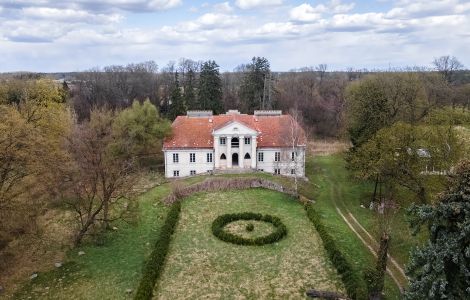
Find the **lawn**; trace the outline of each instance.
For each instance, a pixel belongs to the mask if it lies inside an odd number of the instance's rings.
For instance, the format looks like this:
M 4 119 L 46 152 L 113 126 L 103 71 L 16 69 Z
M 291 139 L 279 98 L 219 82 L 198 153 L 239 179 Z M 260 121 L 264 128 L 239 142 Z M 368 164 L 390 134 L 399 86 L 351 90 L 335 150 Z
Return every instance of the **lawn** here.
M 164 272 L 154 291 L 155 299 L 300 299 L 305 298 L 305 291 L 311 288 L 334 291 L 344 292 L 340 279 L 326 255 L 319 237 L 313 226 L 307 218 L 303 206 L 288 196 L 280 193 L 261 189 L 197 194 L 184 200 L 181 215 L 170 248 Z M 260 246 L 241 246 L 224 242 L 216 238 L 211 231 L 212 221 L 222 214 L 244 212 L 248 211 L 278 216 L 287 227 L 289 234 L 277 243 Z M 256 236 L 273 230 L 267 225 L 254 222 L 255 230 L 251 233 L 242 233 L 246 220 L 232 223 L 227 230 L 249 236 Z
M 164 185 L 153 189 L 139 197 L 138 218 L 136 223 L 130 224 L 123 222 L 114 223 L 118 230 L 109 232 L 105 237 L 103 245 L 99 246 L 93 243 L 88 243 L 69 252 L 65 264 L 60 268 L 44 273 L 39 273 L 37 278 L 31 280 L 16 293 L 14 299 L 131 299 L 142 275 L 142 268 L 145 260 L 151 251 L 154 242 L 157 238 L 167 212 L 168 208 L 161 203 L 160 199 L 169 193 L 169 185 Z M 79 256 L 78 251 L 85 251 L 84 255 Z M 128 293 L 129 288 L 132 292 Z
M 330 155 L 307 159 L 307 173 L 316 189 L 315 197 L 317 210 L 322 214 L 326 226 L 331 229 L 331 233 L 343 250 L 348 259 L 355 264 L 359 273 L 367 267 L 375 264 L 375 259 L 363 245 L 359 239 L 353 234 L 344 221 L 338 214 L 335 208 L 335 204 L 344 211 L 350 211 L 362 225 L 378 240 L 378 226 L 377 215 L 367 208 L 362 208 L 361 204 L 368 207 L 373 189 L 373 184 L 366 182 L 359 182 L 351 178 L 345 168 L 345 163 L 342 155 Z M 424 234 L 418 237 L 413 237 L 406 220 L 406 213 L 405 208 L 401 208 L 392 216 L 390 224 L 391 232 L 390 254 L 403 266 L 408 262 L 409 250 L 425 238 Z M 386 281 L 385 294 L 388 299 L 400 299 L 399 290 L 388 275 Z

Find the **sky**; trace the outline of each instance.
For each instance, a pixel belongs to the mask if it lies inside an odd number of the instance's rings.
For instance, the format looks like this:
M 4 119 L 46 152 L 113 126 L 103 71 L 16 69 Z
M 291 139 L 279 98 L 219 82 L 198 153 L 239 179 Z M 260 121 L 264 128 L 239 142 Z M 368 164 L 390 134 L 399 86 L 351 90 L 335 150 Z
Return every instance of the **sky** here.
M 409 66 L 430 66 L 433 59 L 442 55 L 456 56 L 466 67 L 470 69 L 470 0 L 321 0 L 316 1 L 260 0 L 205 1 L 170 0 L 0 0 L 0 72 L 22 71 L 51 72 L 80 71 L 110 65 L 122 65 L 152 60 L 162 68 L 171 60 L 177 61 L 181 58 L 200 60 L 214 59 L 220 66 L 222 71 L 230 71 L 240 64 L 249 62 L 252 56 L 263 56 L 268 58 L 274 71 L 285 71 L 297 68 L 327 64 L 329 70 L 399 68 Z

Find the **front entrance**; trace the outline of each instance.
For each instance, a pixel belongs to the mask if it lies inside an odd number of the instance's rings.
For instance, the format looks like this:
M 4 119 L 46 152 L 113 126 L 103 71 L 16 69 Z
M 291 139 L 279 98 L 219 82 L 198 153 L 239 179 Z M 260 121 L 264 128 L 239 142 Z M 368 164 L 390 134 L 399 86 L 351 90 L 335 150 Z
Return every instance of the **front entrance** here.
M 232 156 L 232 167 L 238 167 L 239 165 L 239 158 L 238 153 L 233 153 Z

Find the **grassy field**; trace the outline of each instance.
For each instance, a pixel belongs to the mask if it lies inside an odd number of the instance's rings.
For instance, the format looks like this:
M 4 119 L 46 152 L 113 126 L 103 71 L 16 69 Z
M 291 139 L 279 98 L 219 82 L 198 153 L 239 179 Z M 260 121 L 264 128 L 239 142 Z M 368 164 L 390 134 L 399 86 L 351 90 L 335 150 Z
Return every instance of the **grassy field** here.
M 326 256 L 320 239 L 307 217 L 302 206 L 291 198 L 283 194 L 261 189 L 199 194 L 188 198 L 184 201 L 180 220 L 170 248 L 169 255 L 163 276 L 156 286 L 154 291 L 155 299 L 300 299 L 305 298 L 305 291 L 310 288 L 343 292 L 339 277 Z M 212 235 L 211 228 L 212 221 L 221 214 L 241 212 L 246 211 L 268 214 L 279 217 L 288 229 L 288 235 L 277 243 L 261 246 L 241 246 L 222 242 Z M 255 223 L 254 235 L 272 230 L 268 225 Z M 245 227 L 240 224 L 233 224 L 229 230 L 236 232 Z
M 325 224 L 330 228 L 330 232 L 342 248 L 350 261 L 356 265 L 358 272 L 362 272 L 366 267 L 375 264 L 375 260 L 358 238 L 354 236 L 344 221 L 338 214 L 335 208 L 335 204 L 344 211 L 350 211 L 356 218 L 371 234 L 377 238 L 378 230 L 378 223 L 376 215 L 367 208 L 362 208 L 361 204 L 368 207 L 373 186 L 366 182 L 358 182 L 349 177 L 342 155 L 332 155 L 312 158 L 307 161 L 307 173 L 316 188 L 316 207 L 323 216 Z M 412 236 L 406 220 L 405 208 L 401 208 L 391 219 L 390 225 L 392 234 L 391 235 L 390 253 L 403 266 L 408 260 L 410 249 L 416 245 L 423 239 L 424 234 L 417 238 Z M 387 299 L 400 299 L 400 294 L 398 289 L 391 279 L 387 275 L 385 291 Z
M 182 297 L 192 298 L 206 296 L 210 298 L 266 298 L 303 297 L 306 288 L 328 289 L 344 291 L 337 275 L 327 258 L 317 234 L 308 220 L 301 205 L 284 195 L 270 191 L 255 190 L 195 195 L 185 200 L 181 220 L 170 248 L 170 253 L 163 277 L 156 287 L 156 297 L 161 299 Z M 137 222 L 130 224 L 123 222 L 113 224 L 119 230 L 109 232 L 100 245 L 89 243 L 68 253 L 63 267 L 47 272 L 40 273 L 37 278 L 27 281 L 16 294 L 15 299 L 131 299 L 142 274 L 142 269 L 168 210 L 160 201 L 170 190 L 170 184 L 164 184 L 140 196 Z M 308 158 L 306 171 L 310 181 L 302 183 L 298 189 L 309 198 L 316 200 L 316 209 L 322 214 L 325 224 L 359 274 L 367 267 L 376 263 L 374 258 L 337 213 L 335 205 L 353 213 L 360 223 L 372 234 L 377 233 L 377 224 L 374 214 L 360 205 L 367 205 L 372 188 L 370 184 L 356 182 L 349 177 L 340 154 Z M 218 240 L 210 233 L 210 223 L 221 213 L 251 211 L 267 213 L 280 217 L 289 229 L 289 235 L 278 243 L 260 247 L 231 245 Z M 404 215 L 401 209 L 392 219 L 391 254 L 402 264 L 407 262 L 409 249 L 418 242 L 411 236 Z M 400 299 L 399 290 L 387 276 L 385 293 L 388 299 Z M 278 176 L 259 173 L 241 176 L 258 176 L 289 185 L 291 180 Z M 182 180 L 185 185 L 205 180 L 205 175 Z M 269 226 L 258 225 L 253 235 L 270 230 Z M 243 225 L 233 224 L 230 230 L 243 232 Z M 86 255 L 78 256 L 78 251 L 84 251 Z
M 169 192 L 168 184 L 152 189 L 152 190 L 142 195 L 139 200 L 139 216 L 137 224 L 130 224 L 123 222 L 112 224 L 119 229 L 111 232 L 106 236 L 102 247 L 94 244 L 86 244 L 69 252 L 65 265 L 55 270 L 45 273 L 39 273 L 38 277 L 25 284 L 15 295 L 14 299 L 132 299 L 132 293 L 127 293 L 128 288 L 135 291 L 141 277 L 143 264 L 157 236 L 168 209 L 159 200 Z M 84 251 L 86 255 L 78 256 L 78 251 Z

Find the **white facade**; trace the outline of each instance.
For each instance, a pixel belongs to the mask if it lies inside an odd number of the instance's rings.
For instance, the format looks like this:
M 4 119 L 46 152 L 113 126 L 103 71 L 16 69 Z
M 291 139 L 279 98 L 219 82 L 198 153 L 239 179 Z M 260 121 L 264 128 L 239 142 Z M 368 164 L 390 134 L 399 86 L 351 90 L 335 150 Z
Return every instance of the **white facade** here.
M 305 147 L 296 147 L 294 152 L 292 148 L 257 148 L 259 132 L 239 122 L 233 121 L 220 128 L 216 129 L 212 132 L 213 140 L 213 149 L 191 148 L 164 150 L 165 166 L 165 176 L 169 178 L 178 177 L 183 177 L 207 173 L 216 170 L 234 170 L 243 171 L 244 169 L 248 171 L 255 170 L 262 171 L 274 174 L 303 177 L 305 173 Z

